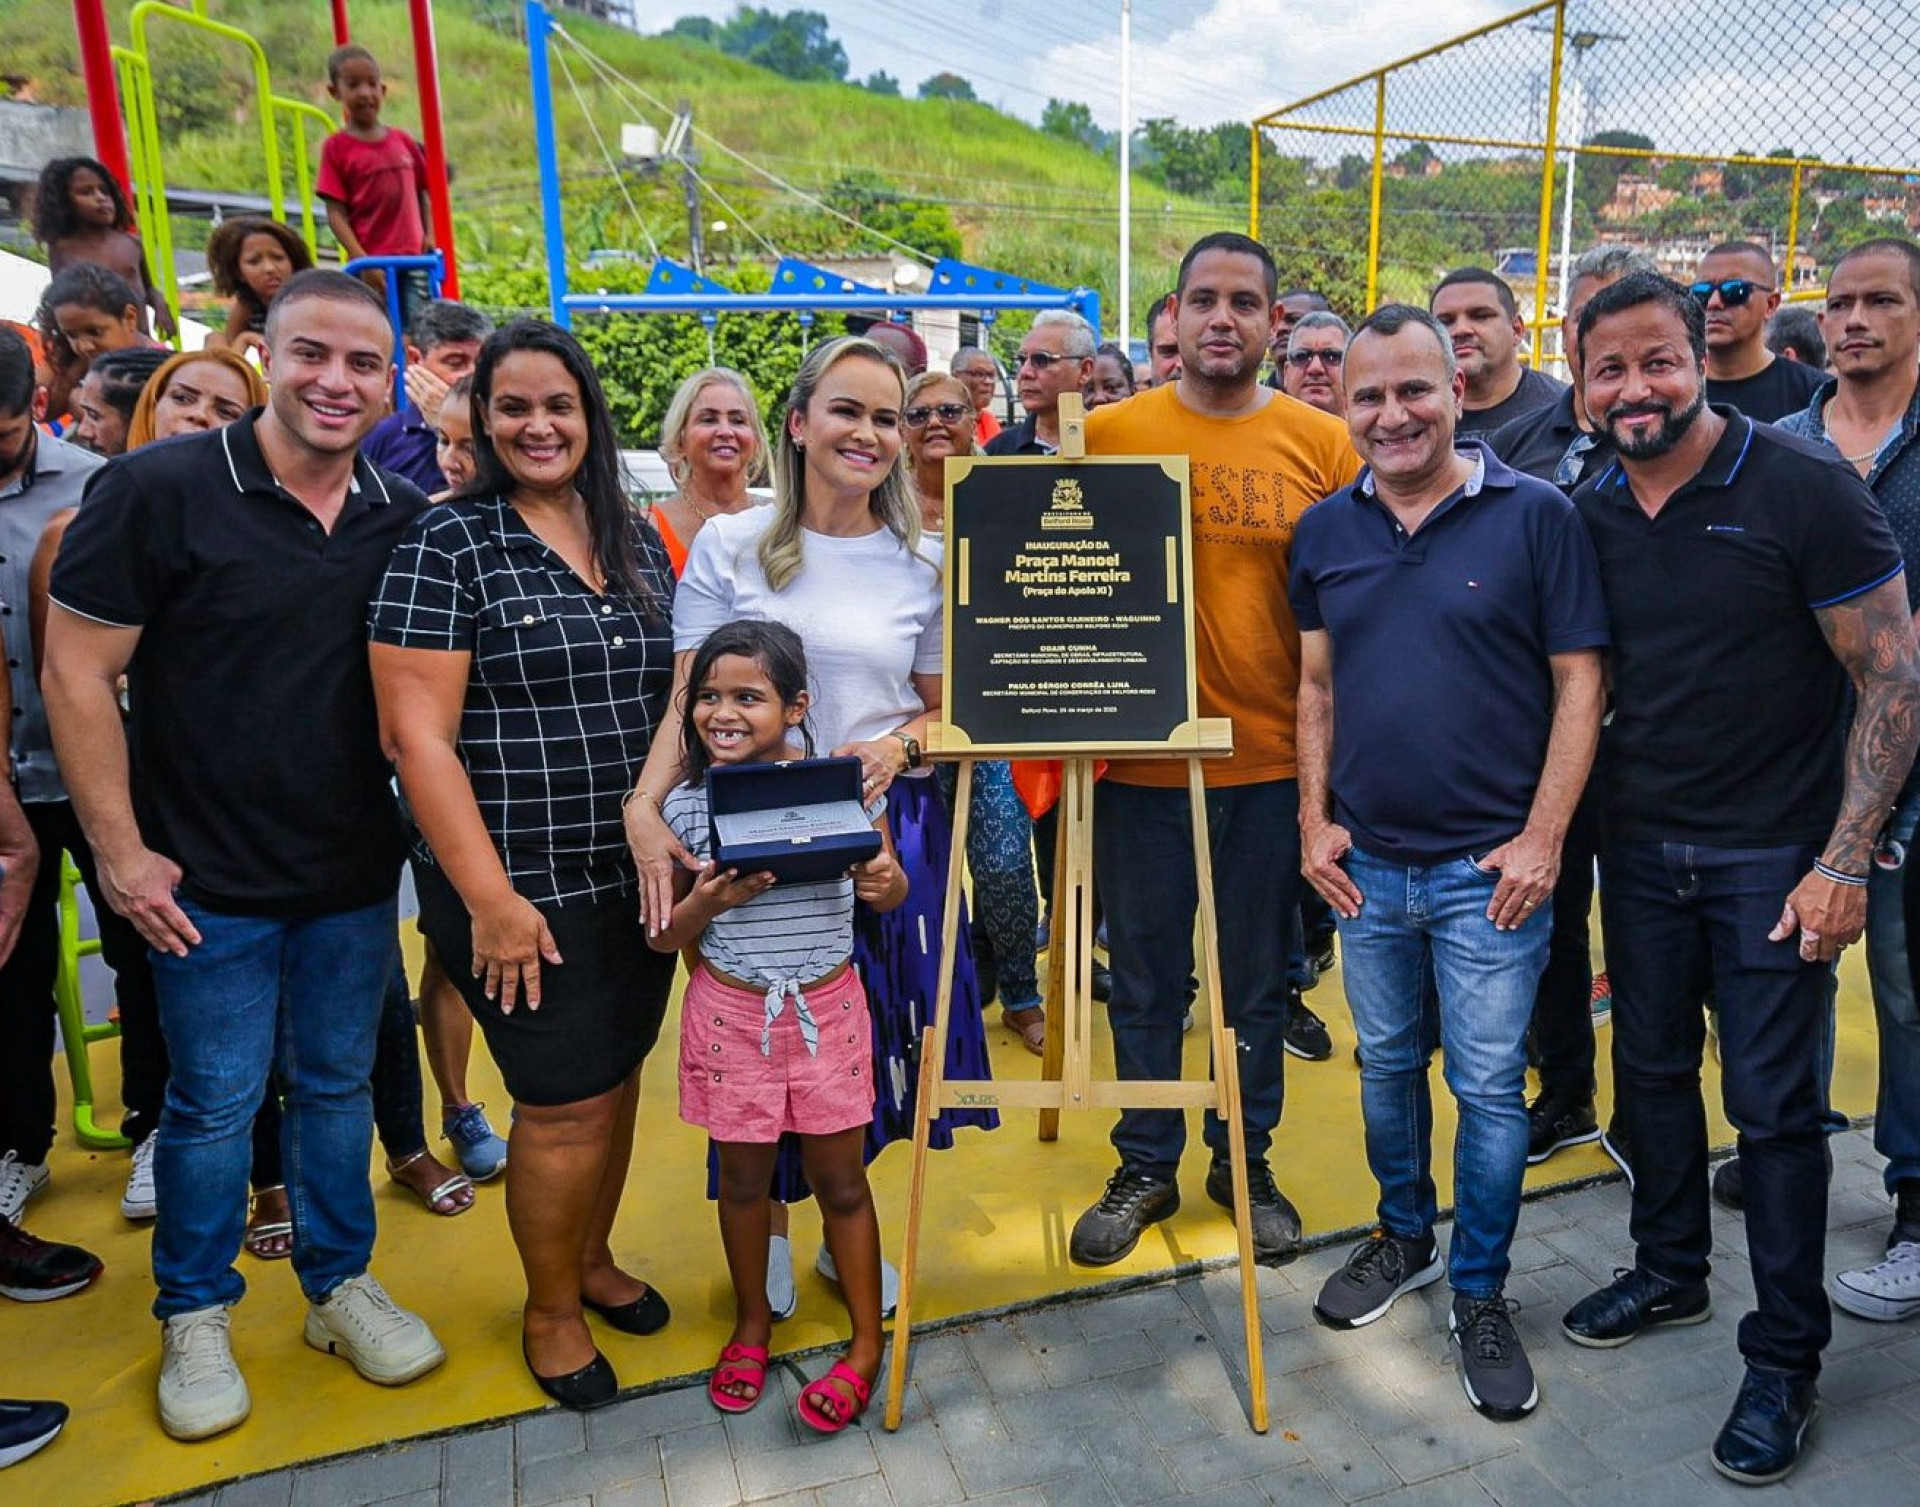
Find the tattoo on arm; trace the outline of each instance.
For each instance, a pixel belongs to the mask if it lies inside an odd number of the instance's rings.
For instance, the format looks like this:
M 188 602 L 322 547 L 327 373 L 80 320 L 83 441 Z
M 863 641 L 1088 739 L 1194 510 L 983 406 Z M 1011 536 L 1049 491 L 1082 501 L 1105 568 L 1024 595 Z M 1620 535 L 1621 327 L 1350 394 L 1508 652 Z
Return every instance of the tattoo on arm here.
M 1908 611 L 1903 573 L 1844 603 L 1815 612 L 1831 650 L 1853 679 L 1857 702 L 1847 744 L 1844 791 L 1840 812 L 1823 856 L 1828 865 L 1852 874 L 1868 872 L 1872 845 L 1912 767 L 1920 732 L 1920 651 L 1916 650 L 1914 622 Z

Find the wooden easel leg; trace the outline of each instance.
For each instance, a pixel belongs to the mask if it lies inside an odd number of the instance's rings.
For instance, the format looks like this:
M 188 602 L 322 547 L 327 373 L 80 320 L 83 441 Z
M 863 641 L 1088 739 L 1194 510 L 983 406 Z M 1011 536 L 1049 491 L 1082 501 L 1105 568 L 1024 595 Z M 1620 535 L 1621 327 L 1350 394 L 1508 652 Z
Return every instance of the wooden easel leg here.
M 937 1097 L 941 1079 L 940 1058 L 935 1051 L 935 1032 L 930 1026 L 923 1034 L 914 1131 L 899 1282 L 893 1329 L 885 1428 L 895 1432 L 902 1422 L 905 1388 L 908 1377 L 912 1314 L 920 1226 L 932 1119 L 938 1114 Z
M 885 1427 L 896 1431 L 902 1419 L 911 1337 L 911 1315 L 931 1122 L 941 1111 L 961 903 L 965 844 L 969 821 L 975 761 L 960 760 L 940 943 L 941 966 L 932 1023 L 923 1031 L 915 1106 L 912 1157 L 895 1317 Z
M 1068 968 L 1076 919 L 1069 873 L 1072 814 L 1071 786 L 1075 761 L 1063 761 L 1061 788 L 1057 796 L 1052 891 L 1048 901 L 1050 936 L 1045 983 L 1046 1030 L 1042 1055 L 1042 1080 L 1057 1083 L 1062 1077 L 1065 1035 L 1070 1013 L 1068 989 L 1074 976 Z M 1059 1110 L 1050 1108 L 1039 1111 L 1037 1137 L 1042 1143 L 1058 1140 Z
M 1226 1024 L 1220 979 L 1217 915 L 1212 881 L 1203 774 L 1198 759 L 1187 761 L 1203 977 L 1209 995 L 1217 1109 L 1227 1130 L 1245 1333 L 1251 1425 L 1257 1434 L 1268 1432 L 1269 1420 L 1262 1331 L 1259 1310 L 1239 1072 L 1237 1034 Z

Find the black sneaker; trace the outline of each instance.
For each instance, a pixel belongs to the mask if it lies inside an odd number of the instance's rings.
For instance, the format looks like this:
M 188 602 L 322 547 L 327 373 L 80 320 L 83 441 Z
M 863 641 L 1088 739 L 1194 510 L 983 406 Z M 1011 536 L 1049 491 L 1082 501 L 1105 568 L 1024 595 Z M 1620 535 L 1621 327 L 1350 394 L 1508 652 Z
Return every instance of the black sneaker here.
M 1711 1297 L 1707 1282 L 1676 1284 L 1637 1267 L 1617 1271 L 1614 1282 L 1577 1303 L 1563 1318 L 1562 1330 L 1573 1342 L 1591 1348 L 1618 1348 L 1646 1329 L 1660 1325 L 1690 1325 L 1706 1321 L 1711 1314 Z
M 1107 965 L 1095 960 L 1091 967 L 1090 994 L 1093 1001 L 1104 1003 L 1110 1000 L 1112 989 L 1112 973 Z
M 52 1301 L 75 1293 L 87 1287 L 104 1268 L 99 1257 L 77 1246 L 44 1241 L 24 1231 L 10 1221 L 0 1217 L 0 1295 L 24 1302 Z
M 10 1466 L 26 1458 L 53 1441 L 67 1422 L 69 1410 L 65 1404 L 53 1401 L 0 1400 L 0 1468 Z
M 1322 1062 L 1332 1055 L 1332 1043 L 1325 1023 L 1306 1005 L 1297 986 L 1289 986 L 1287 1017 L 1283 1032 L 1283 1044 L 1287 1053 L 1306 1060 Z
M 1767 1371 L 1749 1366 L 1734 1404 L 1710 1451 L 1712 1466 L 1727 1478 L 1746 1485 L 1764 1485 L 1788 1476 L 1797 1463 L 1807 1430 L 1817 1409 L 1817 1388 L 1813 1376 Z
M 1323 976 L 1336 966 L 1336 932 L 1329 932 L 1321 938 L 1310 938 L 1307 943 L 1309 960 L 1317 974 Z
M 1528 1107 L 1528 1164 L 1539 1164 L 1556 1152 L 1571 1146 L 1592 1142 L 1601 1138 L 1592 1097 L 1569 1102 L 1543 1092 Z
M 1710 1188 L 1712 1199 L 1724 1208 L 1736 1212 L 1742 1211 L 1744 1206 L 1744 1190 L 1741 1160 L 1737 1154 L 1716 1167 L 1711 1179 Z
M 1481 1300 L 1455 1293 L 1449 1319 L 1449 1331 L 1463 1388 L 1472 1406 L 1484 1416 L 1497 1421 L 1514 1421 L 1528 1416 L 1537 1406 L 1540 1397 L 1532 1369 L 1511 1316 L 1514 1305 L 1501 1294 Z
M 1298 1256 L 1302 1239 L 1302 1223 L 1298 1211 L 1276 1186 L 1268 1163 L 1263 1160 L 1251 1162 L 1248 1175 L 1251 1240 L 1257 1265 L 1281 1266 Z M 1230 1211 L 1234 1208 L 1230 1162 L 1216 1159 L 1210 1166 L 1204 1189 L 1211 1200 Z
M 1895 1186 L 1895 1220 L 1887 1241 L 1887 1250 L 1889 1254 L 1898 1244 L 1920 1244 L 1920 1179 L 1902 1179 Z
M 1600 1144 L 1603 1151 L 1618 1167 L 1625 1177 L 1629 1193 L 1634 1189 L 1635 1181 L 1631 1158 L 1631 1146 L 1617 1111 L 1600 1135 Z
M 1342 1267 L 1328 1278 L 1312 1308 L 1314 1318 L 1327 1327 L 1343 1331 L 1361 1327 L 1381 1318 L 1401 1295 L 1437 1281 L 1444 1270 L 1432 1232 L 1420 1240 L 1406 1240 L 1378 1227 L 1367 1240 L 1354 1247 Z
M 1138 1168 L 1122 1165 L 1110 1178 L 1099 1201 L 1080 1216 L 1073 1229 L 1069 1250 L 1070 1260 L 1080 1265 L 1101 1266 L 1116 1263 L 1132 1251 L 1147 1225 L 1169 1218 L 1179 1208 L 1179 1192 L 1175 1179 L 1156 1177 Z

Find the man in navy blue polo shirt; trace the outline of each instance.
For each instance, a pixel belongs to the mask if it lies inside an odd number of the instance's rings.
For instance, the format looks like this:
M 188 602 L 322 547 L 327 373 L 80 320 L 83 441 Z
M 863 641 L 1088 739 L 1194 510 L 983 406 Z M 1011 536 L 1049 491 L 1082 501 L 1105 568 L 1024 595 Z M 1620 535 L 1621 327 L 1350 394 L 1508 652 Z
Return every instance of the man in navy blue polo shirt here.
M 396 1305 L 367 1271 L 376 1228 L 368 1171 L 373 1126 L 369 1083 L 385 989 L 394 965 L 402 833 L 377 726 L 365 637 L 366 606 L 423 495 L 357 454 L 384 405 L 393 345 L 380 300 L 355 278 L 314 269 L 288 280 L 265 326 L 271 404 L 226 428 L 130 453 L 99 472 L 65 538 L 52 580 L 43 684 L 55 749 L 110 902 L 147 940 L 171 1066 L 154 1163 L 158 1210 L 152 1259 L 163 1345 L 157 1395 L 162 1426 L 177 1439 L 207 1438 L 245 1420 L 251 1396 L 230 1351 L 229 1312 L 246 1287 L 234 1266 L 245 1229 L 251 1124 L 276 1065 L 285 1091 L 283 1141 L 297 1231 L 292 1264 L 309 1303 L 304 1339 L 386 1386 L 410 1381 L 441 1363 L 445 1353 L 424 1322 Z M 124 673 L 135 715 L 123 723 L 116 688 Z
M 1864 928 L 1872 848 L 1912 763 L 1920 726 L 1920 676 L 1900 551 L 1865 482 L 1830 452 L 1705 400 L 1706 317 L 1686 289 L 1654 274 L 1634 274 L 1597 293 L 1580 316 L 1579 347 L 1587 408 L 1613 439 L 1617 461 L 1574 494 L 1599 556 L 1613 634 L 1611 715 L 1601 765 L 1603 811 L 1602 914 L 1614 1003 L 1614 1065 L 1636 1169 L 1631 1193 L 1635 1267 L 1567 1312 L 1562 1329 L 1579 1344 L 1614 1348 L 1652 1325 L 1701 1322 L 1710 1311 L 1707 1137 L 1699 1074 L 1704 1037 L 1699 980 L 1708 975 L 1717 1000 L 1724 1107 L 1739 1136 L 1748 1249 L 1757 1302 L 1738 1329 L 1747 1375 L 1710 1455 L 1718 1471 L 1745 1484 L 1777 1480 L 1794 1468 L 1816 1401 L 1816 1380 L 1832 1321 L 1822 1286 L 1827 1205 L 1821 1064 L 1831 962 Z
M 1524 1418 L 1538 1403 L 1538 1388 L 1503 1295 L 1528 1149 L 1525 1038 L 1548 946 L 1560 848 L 1593 759 L 1603 701 L 1600 653 L 1609 639 L 1594 554 L 1576 512 L 1558 488 L 1506 468 L 1482 442 L 1454 440 L 1464 382 L 1443 327 L 1422 309 L 1390 304 L 1361 324 L 1345 354 L 1348 429 L 1368 468 L 1355 484 L 1310 508 L 1295 530 L 1289 593 L 1304 642 L 1298 720 L 1303 873 L 1338 914 L 1346 988 L 1361 1046 L 1362 1102 L 1369 1165 L 1380 1187 L 1379 1226 L 1322 1288 L 1314 1315 L 1329 1327 L 1352 1328 L 1378 1320 L 1401 1294 L 1439 1278 L 1427 1070 L 1437 1035 L 1458 1109 L 1455 1228 L 1448 1259 L 1453 1337 L 1462 1384 L 1475 1408 L 1495 1420 Z M 1438 986 L 1438 1022 L 1433 1021 L 1427 979 Z

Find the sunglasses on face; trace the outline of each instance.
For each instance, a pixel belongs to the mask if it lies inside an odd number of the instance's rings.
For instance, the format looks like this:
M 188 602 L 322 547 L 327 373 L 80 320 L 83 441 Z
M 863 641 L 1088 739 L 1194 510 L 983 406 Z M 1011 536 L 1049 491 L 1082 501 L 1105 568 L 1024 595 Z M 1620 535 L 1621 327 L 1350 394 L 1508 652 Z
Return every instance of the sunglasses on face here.
M 1691 284 L 1688 291 L 1695 300 L 1704 306 L 1717 291 L 1725 307 L 1738 307 L 1746 304 L 1754 294 L 1768 291 L 1762 284 L 1744 279 L 1730 279 L 1717 282 L 1702 281 Z
M 1342 365 L 1344 353 L 1340 350 L 1300 350 L 1289 352 L 1286 357 L 1287 363 L 1297 370 L 1304 371 L 1317 359 L 1330 369 L 1338 369 Z
M 905 425 L 911 429 L 920 429 L 925 427 L 931 418 L 937 417 L 942 423 L 951 425 L 959 423 L 970 415 L 971 410 L 964 405 L 952 402 L 929 406 L 919 406 L 907 408 L 902 415 Z
M 1068 355 L 1051 353 L 1043 351 L 1021 352 L 1018 362 L 1019 367 L 1031 366 L 1036 372 L 1044 374 L 1055 363 L 1084 359 Z

